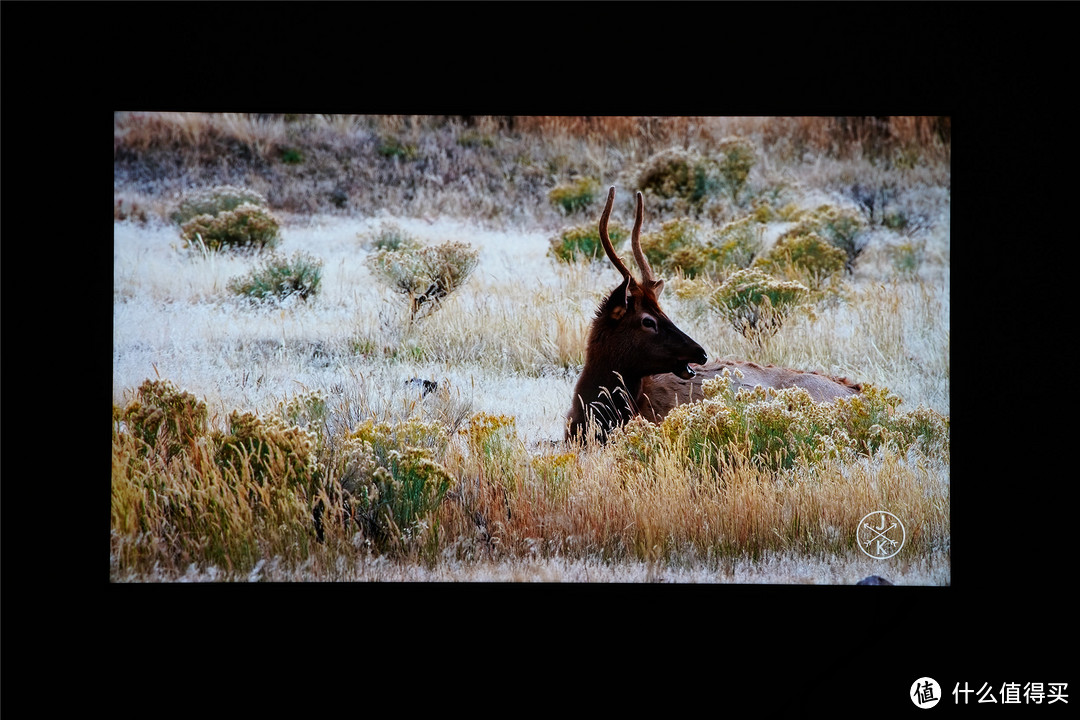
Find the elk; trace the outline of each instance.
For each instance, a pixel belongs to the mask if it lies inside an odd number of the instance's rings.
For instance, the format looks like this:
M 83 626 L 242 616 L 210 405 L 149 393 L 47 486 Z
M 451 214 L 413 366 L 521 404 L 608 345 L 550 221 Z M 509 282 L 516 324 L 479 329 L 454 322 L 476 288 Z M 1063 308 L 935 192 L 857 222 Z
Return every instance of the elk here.
M 642 278 L 638 282 L 613 248 L 607 229 L 616 190 L 611 186 L 599 224 L 599 234 L 607 256 L 624 280 L 597 308 L 587 339 L 585 364 L 574 390 L 572 407 L 567 417 L 565 440 L 582 442 L 591 436 L 603 443 L 612 429 L 639 415 L 652 422 L 660 422 L 677 404 L 698 401 L 704 397 L 700 383 L 730 369 L 734 388 L 761 386 L 769 390 L 803 386 L 818 403 L 859 393 L 861 386 L 842 378 L 743 361 L 724 360 L 709 362 L 705 350 L 671 321 L 657 303 L 665 282 L 656 278 L 640 246 L 640 233 L 643 221 L 643 195 L 636 193 L 636 216 L 631 237 L 632 250 Z

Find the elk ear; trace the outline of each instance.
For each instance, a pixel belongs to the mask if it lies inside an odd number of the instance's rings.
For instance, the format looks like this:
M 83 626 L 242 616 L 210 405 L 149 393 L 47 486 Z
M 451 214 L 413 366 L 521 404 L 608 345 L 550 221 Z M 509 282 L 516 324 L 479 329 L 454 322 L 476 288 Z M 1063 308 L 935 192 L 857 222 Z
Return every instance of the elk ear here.
M 662 278 L 657 280 L 653 281 L 649 285 L 655 297 L 659 298 L 665 286 L 665 282 Z
M 621 319 L 627 312 L 632 298 L 631 285 L 633 281 L 628 275 L 612 295 L 613 302 L 613 307 L 609 314 L 611 318 L 617 320 Z

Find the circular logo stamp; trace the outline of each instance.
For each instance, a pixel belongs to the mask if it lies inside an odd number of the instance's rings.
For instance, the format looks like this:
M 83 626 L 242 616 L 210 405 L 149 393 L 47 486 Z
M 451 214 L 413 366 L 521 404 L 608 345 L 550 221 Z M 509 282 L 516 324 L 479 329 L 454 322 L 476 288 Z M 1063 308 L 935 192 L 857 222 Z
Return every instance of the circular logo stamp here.
M 927 677 L 922 677 L 915 681 L 911 687 L 910 696 L 913 703 L 918 707 L 924 709 L 930 708 L 936 705 L 941 698 L 941 689 L 939 685 L 933 678 Z
M 856 538 L 860 549 L 869 556 L 875 559 L 886 559 L 893 556 L 899 552 L 906 538 L 906 533 L 903 525 L 897 516 L 886 511 L 874 511 L 863 517 L 859 522 Z

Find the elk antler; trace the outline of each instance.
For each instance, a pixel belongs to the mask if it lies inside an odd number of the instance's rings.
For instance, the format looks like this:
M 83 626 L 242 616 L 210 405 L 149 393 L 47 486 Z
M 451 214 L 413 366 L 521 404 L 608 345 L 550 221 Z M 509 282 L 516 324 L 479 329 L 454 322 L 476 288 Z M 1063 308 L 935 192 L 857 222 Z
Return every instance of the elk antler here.
M 616 253 L 609 237 L 607 228 L 615 194 L 615 188 L 613 185 L 609 191 L 607 202 L 599 223 L 599 229 L 600 237 L 606 253 L 612 263 L 619 271 L 625 279 L 633 280 L 630 271 Z M 640 213 L 639 215 L 639 226 L 640 224 Z
M 648 286 L 653 286 L 657 284 L 656 278 L 641 248 L 640 241 L 640 232 L 643 221 L 643 197 L 640 191 L 636 195 L 636 217 L 631 240 L 632 247 L 636 261 L 642 272 L 642 284 Z

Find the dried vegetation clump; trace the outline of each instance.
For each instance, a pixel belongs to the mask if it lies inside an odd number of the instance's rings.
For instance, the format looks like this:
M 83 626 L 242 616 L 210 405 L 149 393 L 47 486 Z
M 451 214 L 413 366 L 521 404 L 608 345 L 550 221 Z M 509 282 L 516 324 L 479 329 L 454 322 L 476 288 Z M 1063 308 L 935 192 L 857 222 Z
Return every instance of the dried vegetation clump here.
M 736 332 L 760 346 L 779 331 L 787 317 L 806 300 L 809 290 L 800 283 L 780 281 L 755 267 L 738 270 L 716 289 L 709 299 L 720 315 L 728 321 Z
M 648 192 L 664 200 L 681 199 L 692 207 L 701 205 L 708 196 L 716 192 L 719 170 L 716 160 L 697 152 L 675 147 L 660 152 L 648 158 L 637 175 L 636 184 L 643 192 Z
M 262 194 L 243 188 L 225 185 L 208 188 L 202 188 L 185 193 L 169 218 L 180 227 L 180 234 L 185 248 L 197 248 L 205 252 L 225 249 L 258 250 L 275 247 L 280 242 L 280 222 L 265 208 L 266 201 Z
M 364 261 L 375 278 L 394 292 L 404 296 L 407 300 L 411 314 L 414 318 L 438 308 L 442 300 L 462 286 L 479 262 L 479 254 L 466 243 L 453 241 L 421 248 L 409 244 L 400 245 L 395 249 L 380 249 L 370 254 Z
M 333 411 L 318 393 L 299 397 L 264 417 L 232 411 L 222 432 L 205 423 L 205 405 L 165 382 L 147 382 L 126 409 L 113 411 L 113 561 L 125 566 L 185 567 L 190 561 L 246 573 L 264 554 L 299 560 L 319 550 L 359 558 L 371 553 L 415 560 L 541 557 L 604 558 L 608 561 L 719 561 L 774 549 L 826 554 L 852 548 L 854 527 L 845 525 L 848 515 L 889 495 L 890 508 L 901 502 L 908 517 L 930 518 L 928 528 L 908 551 L 916 555 L 947 542 L 948 485 L 924 474 L 923 466 L 949 462 L 948 419 L 922 407 L 904 413 L 896 396 L 870 385 L 859 397 L 818 405 L 802 389 L 733 391 L 730 375 L 706 382 L 704 402 L 680 406 L 656 426 L 638 418 L 614 434 L 609 445 L 580 452 L 529 449 L 511 416 L 476 412 L 455 433 L 442 421 L 411 416 L 397 420 L 364 420 L 352 429 L 327 421 Z M 857 467 L 866 462 L 883 465 L 897 481 L 887 488 Z M 814 514 L 797 523 L 790 516 L 790 502 L 812 506 Z

